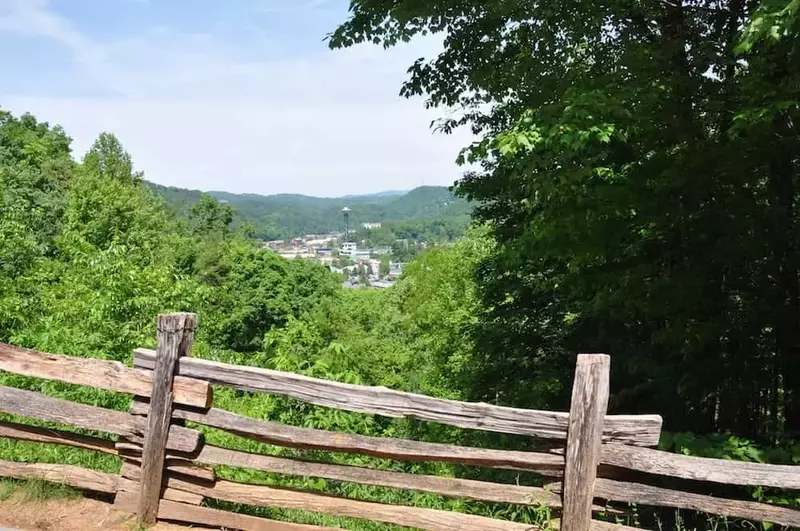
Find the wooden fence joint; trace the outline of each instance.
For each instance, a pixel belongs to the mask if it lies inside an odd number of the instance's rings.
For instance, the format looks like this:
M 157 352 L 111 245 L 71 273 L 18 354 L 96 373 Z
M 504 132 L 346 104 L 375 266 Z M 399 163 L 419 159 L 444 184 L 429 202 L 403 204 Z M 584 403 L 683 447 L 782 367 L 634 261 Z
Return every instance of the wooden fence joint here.
M 140 488 L 137 510 L 137 521 L 147 526 L 155 523 L 158 512 L 168 436 L 171 422 L 173 401 L 173 385 L 178 358 L 187 354 L 190 350 L 197 324 L 197 316 L 191 313 L 159 314 L 157 321 L 158 341 L 156 362 L 152 377 L 152 391 L 143 448 Z
M 604 418 L 606 414 L 609 397 L 610 357 L 604 354 L 580 354 L 578 358 L 572 392 L 565 462 L 565 471 L 563 487 L 563 502 L 562 531 L 588 531 L 592 523 L 591 519 L 595 480 L 600 460 Z

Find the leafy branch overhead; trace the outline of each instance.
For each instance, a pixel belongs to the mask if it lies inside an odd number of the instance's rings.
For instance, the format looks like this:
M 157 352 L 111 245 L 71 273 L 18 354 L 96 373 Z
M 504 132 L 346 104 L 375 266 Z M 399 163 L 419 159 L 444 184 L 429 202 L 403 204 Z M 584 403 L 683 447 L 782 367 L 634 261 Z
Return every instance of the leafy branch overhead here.
M 428 106 L 445 110 L 441 131 L 467 126 L 479 139 L 464 149 L 457 162 L 472 164 L 455 191 L 477 203 L 474 218 L 489 225 L 499 246 L 478 266 L 478 290 L 486 312 L 475 326 L 476 354 L 483 383 L 473 397 L 525 404 L 547 397 L 564 401 L 573 351 L 612 352 L 616 374 L 611 406 L 636 411 L 662 411 L 665 403 L 674 409 L 665 416 L 680 429 L 705 432 L 729 428 L 742 435 L 768 439 L 800 432 L 800 374 L 791 368 L 800 358 L 799 236 L 797 207 L 800 185 L 800 27 L 797 0 L 725 1 L 581 2 L 353 0 L 348 19 L 328 36 L 332 49 L 370 42 L 388 47 L 422 37 L 444 43 L 440 53 L 414 61 L 400 94 L 424 97 Z

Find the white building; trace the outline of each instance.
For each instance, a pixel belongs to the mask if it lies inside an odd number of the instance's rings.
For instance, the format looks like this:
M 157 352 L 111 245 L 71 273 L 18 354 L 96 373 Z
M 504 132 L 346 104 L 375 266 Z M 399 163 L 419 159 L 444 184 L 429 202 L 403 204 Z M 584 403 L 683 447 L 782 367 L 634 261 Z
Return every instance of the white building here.
M 296 248 L 277 250 L 277 254 L 283 258 L 288 259 L 300 258 L 307 259 L 311 259 L 316 257 L 316 254 L 313 249 L 301 248 Z
M 345 242 L 341 244 L 339 251 L 340 255 L 344 255 L 349 257 L 354 256 L 358 253 L 357 242 Z

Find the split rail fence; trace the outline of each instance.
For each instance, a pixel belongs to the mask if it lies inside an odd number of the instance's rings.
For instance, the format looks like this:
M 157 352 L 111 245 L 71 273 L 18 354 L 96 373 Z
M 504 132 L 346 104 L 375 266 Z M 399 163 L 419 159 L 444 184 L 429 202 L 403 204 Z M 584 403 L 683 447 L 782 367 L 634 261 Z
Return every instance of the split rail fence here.
M 444 496 L 531 506 L 547 506 L 562 515 L 550 525 L 569 531 L 634 529 L 592 517 L 610 502 L 677 508 L 792 527 L 800 527 L 800 510 L 749 500 L 723 498 L 653 486 L 661 476 L 729 485 L 800 489 L 800 466 L 760 464 L 677 455 L 653 449 L 659 439 L 662 421 L 659 415 L 607 415 L 610 357 L 600 354 L 578 355 L 570 412 L 538 411 L 440 399 L 382 388 L 346 384 L 260 368 L 231 365 L 188 357 L 196 326 L 195 314 L 166 314 L 157 319 L 157 350 L 135 349 L 133 369 L 117 362 L 42 353 L 0 343 L 0 370 L 132 394 L 134 399 L 129 413 L 60 400 L 37 392 L 0 386 L 0 412 L 117 435 L 116 441 L 12 422 L 0 422 L 0 437 L 77 447 L 122 456 L 123 464 L 119 476 L 69 465 L 0 461 L 0 477 L 36 478 L 115 496 L 115 507 L 136 514 L 140 523 L 149 524 L 161 519 L 252 531 L 309 531 L 327 528 L 282 522 L 201 506 L 205 498 L 257 506 L 318 512 L 436 531 L 519 531 L 536 529 L 528 524 L 448 511 L 377 503 L 277 487 L 237 483 L 216 478 L 213 466 L 226 465 L 275 473 L 434 493 Z M 289 397 L 315 405 L 392 417 L 407 417 L 460 427 L 548 439 L 563 446 L 549 451 L 511 451 L 358 435 L 284 425 L 212 408 L 212 384 Z M 539 473 L 546 478 L 544 488 L 405 473 L 250 453 L 204 444 L 201 432 L 182 426 L 186 421 L 213 427 L 244 437 L 282 447 L 352 453 L 406 461 L 435 461 Z

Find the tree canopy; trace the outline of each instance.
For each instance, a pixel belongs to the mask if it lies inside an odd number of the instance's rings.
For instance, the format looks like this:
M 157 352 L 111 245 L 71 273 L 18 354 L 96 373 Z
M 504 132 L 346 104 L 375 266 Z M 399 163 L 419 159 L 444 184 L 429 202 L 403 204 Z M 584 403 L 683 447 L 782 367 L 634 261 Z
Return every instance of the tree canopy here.
M 552 192 L 561 208 L 510 195 L 516 189 L 504 182 L 508 205 L 521 202 L 515 218 L 501 222 L 489 196 L 481 202 L 482 222 L 458 238 L 444 220 L 403 221 L 366 233 L 369 238 L 442 238 L 448 245 L 405 249 L 410 259 L 397 283 L 389 289 L 344 289 L 335 275 L 311 261 L 282 259 L 235 226 L 233 208 L 209 195 L 202 197 L 178 214 L 159 198 L 135 170 L 131 157 L 112 134 L 102 134 L 80 163 L 72 158 L 66 133 L 29 115 L 2 114 L 0 125 L 0 341 L 49 352 L 129 361 L 133 347 L 153 346 L 155 314 L 171 311 L 196 311 L 200 324 L 192 354 L 204 358 L 294 372 L 339 381 L 376 385 L 454 399 L 475 399 L 533 407 L 561 407 L 578 349 L 610 349 L 615 358 L 614 407 L 627 414 L 635 410 L 665 412 L 673 430 L 693 429 L 703 408 L 718 407 L 719 415 L 707 424 L 723 428 L 741 425 L 743 417 L 722 417 L 753 394 L 763 398 L 756 406 L 776 415 L 778 429 L 789 425 L 786 389 L 791 385 L 769 320 L 781 310 L 755 288 L 772 289 L 771 254 L 758 258 L 754 250 L 772 249 L 774 233 L 747 233 L 762 210 L 741 207 L 722 224 L 711 205 L 686 211 L 700 219 L 686 228 L 685 240 L 675 237 L 666 191 L 656 197 L 666 205 L 648 204 L 627 176 L 616 185 L 638 204 L 611 204 L 613 186 L 586 179 Z M 281 397 L 220 388 L 214 393 L 214 406 L 287 424 L 375 436 L 530 450 L 531 439 L 454 428 L 438 424 L 336 411 Z M 535 523 L 546 515 L 534 507 L 524 508 L 301 477 L 276 477 L 223 467 L 216 472 L 226 479 L 263 481 L 335 495 L 491 515 L 512 513 L 514 520 Z M 430 462 L 404 463 L 358 455 L 324 453 L 260 445 L 215 429 L 205 433 L 211 445 L 424 474 L 455 475 L 530 485 L 540 481 L 534 474 Z M 799 447 L 786 440 L 770 446 L 733 436 L 664 432 L 663 448 L 719 457 L 787 463 L 798 459 Z M 85 450 L 0 438 L 0 458 L 20 461 L 69 462 L 113 472 L 119 469 L 118 456 L 99 456 Z M 0 383 L 109 408 L 128 410 L 130 397 L 117 393 L 0 372 Z M 544 174 L 526 173 L 512 161 L 536 156 L 530 150 L 490 159 L 484 175 L 475 174 L 474 193 L 503 177 L 538 190 L 549 181 Z M 678 518 L 688 527 L 706 524 L 707 516 L 637 510 L 633 516 L 655 527 Z M 290 513 L 278 516 L 303 523 L 341 525 L 341 520 Z M 640 211 L 653 218 L 648 229 L 631 234 L 626 215 L 636 220 Z M 713 236 L 727 235 L 725 243 L 700 238 L 701 222 L 715 225 Z M 727 349 L 713 350 L 707 337 L 721 329 L 732 331 L 717 341 Z M 753 494 L 791 505 L 785 494 L 759 491 Z M 665 398 L 678 397 L 688 409 L 683 418 Z M 378 524 L 353 520 L 349 529 L 384 529 Z M 734 277 L 746 269 L 764 272 L 765 277 Z M 596 206 L 591 198 L 598 188 L 609 203 Z M 699 389 L 722 390 L 691 403 Z M 753 525 L 725 522 L 732 529 L 751 529 Z M 708 271 L 727 274 L 718 285 Z M 746 425 L 764 427 L 764 414 Z M 2 421 L 32 422 L 1 414 Z M 766 196 L 766 183 L 750 190 Z M 674 240 L 683 246 L 671 251 L 665 246 Z M 758 346 L 747 359 L 742 348 Z M 720 301 L 726 301 L 725 312 L 715 313 Z M 606 238 L 595 245 L 589 234 Z M 764 198 L 763 212 L 773 208 Z
M 438 124 L 445 131 L 468 126 L 480 137 L 460 158 L 478 165 L 456 185 L 459 195 L 477 201 L 476 218 L 489 224 L 498 246 L 478 268 L 477 281 L 485 312 L 476 328 L 481 385 L 474 388 L 474 398 L 498 397 L 513 404 L 566 403 L 572 356 L 578 351 L 603 351 L 613 354 L 614 410 L 665 412 L 667 426 L 704 432 L 729 429 L 748 435 L 768 438 L 800 430 L 800 324 L 798 221 L 800 63 L 797 2 L 716 1 L 600 2 L 437 0 L 353 0 L 350 17 L 329 37 L 332 48 L 367 42 L 390 46 L 432 33 L 445 42 L 439 56 L 415 61 L 401 93 L 406 96 L 425 95 L 429 106 L 455 109 L 459 112 Z

